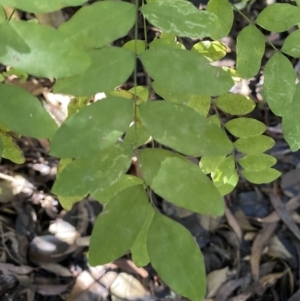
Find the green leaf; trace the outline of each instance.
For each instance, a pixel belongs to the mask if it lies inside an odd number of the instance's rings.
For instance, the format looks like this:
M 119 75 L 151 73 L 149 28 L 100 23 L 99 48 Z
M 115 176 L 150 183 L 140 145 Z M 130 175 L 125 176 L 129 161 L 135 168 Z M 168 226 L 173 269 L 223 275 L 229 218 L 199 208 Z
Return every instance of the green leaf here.
M 26 72 L 33 75 L 41 77 L 53 77 L 58 78 L 71 76 L 82 73 L 90 64 L 90 59 L 86 53 L 76 48 L 58 31 L 48 26 L 43 26 L 36 23 L 13 20 L 0 24 L 0 62 L 5 65 L 8 65 Z
M 284 43 L 281 49 L 281 51 L 295 58 L 300 58 L 300 47 L 299 43 L 300 37 L 300 29 L 298 29 L 293 32 L 286 38 L 285 37 Z
M 223 214 L 224 210 L 224 202 L 219 193 L 207 176 L 202 172 L 198 166 L 194 164 L 184 157 L 169 151 L 161 149 L 145 149 L 138 152 L 138 157 L 142 175 L 147 184 L 158 194 L 170 202 L 180 207 L 202 214 L 208 214 L 214 216 Z M 189 185 L 184 184 L 189 182 Z
M 255 108 L 255 104 L 253 100 L 246 96 L 238 94 L 227 93 L 220 96 L 216 99 L 216 103 L 219 108 L 225 112 L 234 115 L 244 115 L 249 113 Z
M 294 25 L 300 24 L 300 9 L 297 7 L 290 4 L 282 3 L 275 3 L 267 6 L 258 16 L 255 22 L 265 29 L 275 32 L 282 32 L 286 31 Z
M 247 155 L 252 155 L 261 153 L 267 150 L 272 148 L 274 146 L 275 142 L 272 138 L 264 135 L 252 137 L 245 138 L 241 138 L 234 142 L 234 147 L 239 151 Z
M 221 27 L 220 21 L 215 14 L 197 9 L 194 5 L 187 1 L 181 1 L 165 0 L 165 1 L 149 3 L 145 5 L 140 9 L 147 20 L 155 26 L 165 32 L 174 34 L 178 36 L 197 38 L 209 37 L 215 34 Z
M 5 84 L 0 84 L 0 104 L 1 108 L 0 113 L 0 123 L 6 127 L 19 134 L 36 138 L 51 138 L 57 129 L 57 126 L 55 122 L 45 110 L 40 103 L 39 100 L 24 89 L 19 87 Z
M 219 95 L 229 91 L 234 84 L 230 74 L 219 67 L 214 67 L 209 64 L 206 58 L 193 51 L 170 49 L 150 49 L 141 54 L 140 58 L 148 74 L 156 81 L 166 89 L 174 92 L 213 96 Z
M 97 193 L 107 188 L 115 183 L 128 169 L 131 162 L 132 152 L 132 148 L 130 145 L 120 144 L 116 144 L 104 150 L 89 154 L 88 156 L 79 158 L 71 163 L 64 169 L 56 180 L 52 190 L 56 194 L 60 196 L 72 196 L 85 195 L 89 193 Z
M 127 42 L 126 42 L 122 47 L 127 50 L 132 51 L 132 52 L 137 54 L 138 55 L 145 51 L 146 47 L 146 42 L 143 40 L 131 40 Z
M 256 154 L 254 155 L 248 155 L 238 160 L 238 163 L 245 169 L 252 171 L 260 171 L 273 166 L 277 161 L 274 157 L 266 154 Z
M 93 228 L 93 231 L 91 237 L 89 251 L 89 263 L 93 266 L 105 264 L 117 259 L 126 253 L 132 246 L 144 224 L 150 206 L 146 192 L 144 190 L 143 186 L 140 185 L 127 188 L 114 197 L 104 208 L 104 211 L 99 215 Z
M 221 195 L 225 195 L 231 192 L 235 187 L 237 183 L 239 178 L 235 168 L 235 164 L 234 157 L 230 156 L 221 161 L 216 170 L 212 171 L 211 175 L 215 186 L 216 186 L 221 194 Z
M 179 42 L 178 42 L 176 37 L 175 35 L 163 32 L 159 35 L 160 36 L 154 38 L 154 39 L 149 45 L 149 46 L 151 49 L 156 48 L 160 48 L 179 49 L 185 49 L 185 46 Z
M 105 149 L 115 143 L 121 135 L 125 132 L 133 118 L 133 103 L 131 100 L 119 97 L 108 97 L 83 108 L 77 114 L 73 115 L 66 121 L 62 125 L 55 134 L 51 142 L 50 151 L 51 155 L 63 158 L 64 157 L 76 157 L 86 155 L 92 151 Z
M 212 38 L 216 40 L 225 37 L 229 34 L 232 27 L 233 22 L 234 18 L 234 15 L 231 3 L 230 4 L 228 0 L 210 0 L 207 5 L 206 10 L 207 11 L 215 14 L 219 19 L 222 26 L 218 27 L 217 28 L 216 32 L 212 35 Z
M 86 2 L 88 0 L 53 0 L 49 1 L 33 0 L 0 0 L 0 5 L 8 6 L 28 12 L 35 13 L 47 13 L 56 11 L 61 9 L 61 8 L 73 6 L 78 6 Z
M 0 158 L 2 153 L 2 157 L 8 159 L 13 162 L 17 164 L 22 164 L 25 162 L 25 158 L 23 152 L 17 144 L 12 136 L 6 131 L 1 127 L 0 128 L 0 139 L 2 143 L 3 151 L 0 152 Z
M 226 154 L 232 150 L 232 145 L 226 136 L 218 126 L 207 124 L 206 119 L 195 111 L 185 106 L 163 101 L 149 102 L 139 105 L 140 116 L 146 131 L 157 141 L 187 155 L 194 156 L 204 155 L 212 152 L 213 154 L 220 155 Z
M 245 179 L 252 183 L 256 184 L 260 184 L 269 183 L 277 179 L 281 174 L 280 172 L 272 168 L 267 168 L 265 169 L 260 171 L 242 170 L 241 172 Z
M 263 91 L 265 99 L 273 113 L 279 116 L 283 116 L 288 109 L 291 104 L 294 95 L 296 90 L 296 74 L 292 65 L 288 58 L 279 52 L 276 52 L 269 60 L 266 65 L 264 71 L 264 80 Z
M 105 48 L 94 50 L 88 52 L 91 62 L 90 67 L 79 75 L 74 76 L 57 80 L 54 86 L 54 92 L 57 93 L 69 94 L 77 96 L 90 96 L 95 94 L 98 92 L 106 92 L 112 90 L 117 86 L 123 84 L 128 79 L 134 68 L 135 61 L 133 53 L 125 49 L 114 47 L 105 47 Z
M 150 136 L 148 132 L 146 131 L 145 127 L 137 123 L 133 123 L 129 128 L 126 133 L 124 140 L 125 143 L 127 143 L 131 144 L 136 147 L 138 147 L 145 144 L 150 138 Z
M 226 54 L 227 50 L 227 46 L 219 41 L 202 41 L 193 45 L 192 50 L 196 51 L 204 56 L 211 62 L 217 61 L 224 57 Z
M 8 71 L 2 73 L 5 77 L 9 77 L 11 75 L 17 76 L 22 82 L 25 82 L 27 80 L 28 76 L 29 75 L 25 72 L 21 70 L 19 70 L 15 68 L 10 68 Z
M 120 177 L 117 182 L 116 182 L 107 188 L 103 190 L 98 190 L 92 193 L 92 197 L 99 201 L 99 202 L 103 204 L 107 204 L 110 200 L 122 191 L 127 188 L 132 186 L 141 185 L 143 184 L 143 180 L 134 176 L 129 175 L 125 174 Z
M 147 246 L 148 232 L 154 216 L 155 212 L 153 208 L 149 206 L 149 211 L 148 209 L 147 217 L 142 228 L 141 229 L 134 243 L 131 248 L 132 259 L 135 264 L 139 267 L 141 267 L 145 266 L 150 263 L 150 259 L 148 253 Z
M 3 23 L 6 19 L 6 14 L 2 6 L 0 6 L 0 23 Z
M 72 97 L 68 105 L 68 118 L 69 118 L 73 115 L 79 112 L 80 110 L 81 109 L 89 103 L 90 99 L 89 97 L 74 97 L 73 99 Z
M 202 157 L 199 164 L 200 169 L 206 174 L 208 174 L 216 170 L 220 164 L 225 158 L 225 156 L 202 156 Z
M 261 65 L 261 61 L 265 51 L 265 37 L 255 25 L 251 24 L 242 29 L 239 33 L 237 37 L 236 51 L 237 55 L 236 65 L 237 71 L 243 78 L 250 78 L 254 76 L 259 72 Z
M 149 91 L 148 87 L 144 86 L 138 86 L 134 87 L 128 90 L 130 92 L 134 95 L 135 94 L 140 98 L 141 98 L 142 101 L 147 101 L 149 97 Z
M 291 104 L 289 106 L 286 111 L 286 115 L 283 116 L 282 121 L 282 127 L 284 138 L 289 145 L 290 149 L 293 151 L 297 151 L 300 147 L 300 131 L 299 127 L 300 113 L 300 101 L 299 103 L 300 95 L 300 85 L 299 82 L 296 86 L 296 91 Z
M 186 105 L 187 106 L 193 109 L 200 114 L 205 117 L 208 115 L 210 109 L 211 103 L 211 97 L 209 96 L 194 95 L 190 95 L 189 100 L 185 103 Z
M 148 238 L 147 242 L 149 255 L 152 265 L 163 281 L 177 293 L 193 301 L 203 300 L 206 292 L 206 287 L 205 266 L 203 257 L 198 246 L 188 230 L 178 223 L 158 213 L 155 213 L 148 234 Z M 188 281 L 182 281 L 182 279 L 188 279 Z
M 101 1 L 82 8 L 68 21 L 62 24 L 59 28 L 59 30 L 66 35 L 68 41 L 70 41 L 79 47 L 87 49 L 95 48 L 99 48 L 108 44 L 126 35 L 135 23 L 136 17 L 135 5 L 121 1 Z
M 245 138 L 257 136 L 261 135 L 266 129 L 266 128 L 265 124 L 257 120 L 250 118 L 244 117 L 240 117 L 242 118 L 236 118 L 227 122 L 225 126 L 230 133 L 235 136 L 241 138 Z
M 1 161 L 3 150 L 3 144 L 1 134 L 0 137 L 0 163 Z

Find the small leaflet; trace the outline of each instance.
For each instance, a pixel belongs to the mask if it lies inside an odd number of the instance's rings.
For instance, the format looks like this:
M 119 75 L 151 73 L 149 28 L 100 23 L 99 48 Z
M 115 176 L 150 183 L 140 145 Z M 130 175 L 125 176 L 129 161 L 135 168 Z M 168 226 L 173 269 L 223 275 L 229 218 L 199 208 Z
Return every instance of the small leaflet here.
M 274 114 L 278 116 L 282 116 L 286 114 L 292 102 L 296 89 L 296 74 L 292 65 L 288 58 L 284 55 L 277 51 L 269 60 L 266 65 L 264 69 L 264 75 L 263 94 L 267 103 Z
M 290 34 L 289 35 L 284 41 L 284 43 L 281 49 L 281 51 L 295 58 L 300 58 L 300 47 L 299 43 L 300 37 L 300 29 L 298 29 L 296 30 Z
M 269 183 L 277 179 L 281 174 L 278 170 L 272 168 L 269 168 L 259 171 L 245 170 L 247 169 L 242 170 L 241 172 L 245 179 L 254 184 L 264 184 Z
M 200 161 L 199 164 L 200 169 L 206 174 L 208 174 L 216 170 L 220 164 L 225 158 L 225 156 L 202 156 Z
M 138 55 L 145 51 L 146 47 L 146 42 L 143 40 L 131 40 L 127 42 L 122 46 L 125 49 L 129 50 Z
M 245 169 L 253 171 L 260 171 L 273 166 L 278 161 L 273 156 L 266 154 L 256 154 L 254 155 L 248 155 L 238 160 L 238 163 Z
M 192 50 L 192 51 L 196 51 L 204 56 L 211 62 L 217 61 L 224 57 L 226 54 L 227 50 L 227 46 L 219 41 L 202 41 L 193 45 Z
M 248 79 L 254 76 L 259 72 L 261 65 L 261 61 L 265 51 L 265 37 L 255 25 L 251 24 L 244 28 L 240 31 L 237 37 L 236 51 L 237 55 L 236 64 L 236 68 L 239 75 L 244 78 Z

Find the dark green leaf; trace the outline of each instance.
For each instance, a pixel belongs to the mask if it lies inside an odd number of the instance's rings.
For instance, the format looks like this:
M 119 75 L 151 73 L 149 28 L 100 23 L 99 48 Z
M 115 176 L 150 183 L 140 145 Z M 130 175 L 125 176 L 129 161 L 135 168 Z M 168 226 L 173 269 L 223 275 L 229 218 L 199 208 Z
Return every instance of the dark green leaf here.
M 90 64 L 90 59 L 86 53 L 74 47 L 66 38 L 66 37 L 56 30 L 48 26 L 43 26 L 33 22 L 28 22 L 13 20 L 0 24 L 0 63 L 11 66 L 15 68 L 20 69 L 30 74 L 41 77 L 53 77 L 58 78 L 71 76 L 82 73 Z
M 147 184 L 158 194 L 175 205 L 203 214 L 208 214 L 214 216 L 223 214 L 224 210 L 224 201 L 217 190 L 207 176 L 202 172 L 198 166 L 194 164 L 184 157 L 169 151 L 161 149 L 146 149 L 139 152 L 138 155 L 142 175 Z
M 58 130 L 52 140 L 50 151 L 51 155 L 59 157 L 76 157 L 88 154 L 92 151 L 104 149 L 116 142 L 121 135 L 125 132 L 133 118 L 133 103 L 131 100 L 119 97 L 108 97 L 108 98 L 100 100 L 82 109 L 76 114 L 71 116 Z
M 243 153 L 248 155 L 252 155 L 262 153 L 269 149 L 270 149 L 274 146 L 275 142 L 272 138 L 267 136 L 261 135 L 262 136 L 258 136 L 246 138 L 241 138 L 234 142 L 234 147 L 239 151 Z
M 254 155 L 248 155 L 238 160 L 238 162 L 242 167 L 251 171 L 260 171 L 267 168 L 271 167 L 275 164 L 277 160 L 272 156 L 265 154 L 256 154 Z
M 265 39 L 264 35 L 259 31 L 255 25 L 251 24 L 244 28 L 240 31 L 237 37 L 237 43 L 236 48 L 237 56 L 236 65 L 237 71 L 242 77 L 246 78 L 250 78 L 254 76 L 259 72 L 261 65 L 261 61 L 265 51 Z
M 0 113 L 0 124 L 3 125 L 13 131 L 23 135 L 38 138 L 51 138 L 57 129 L 57 126 L 55 122 L 45 110 L 40 103 L 38 99 L 22 88 L 15 86 L 4 84 L 0 84 L 0 104 L 1 108 Z
M 158 213 L 155 214 L 148 233 L 148 238 L 147 242 L 149 255 L 152 265 L 164 282 L 172 288 L 177 293 L 193 301 L 203 300 L 206 292 L 206 282 L 204 261 L 202 255 L 198 246 L 188 230 L 178 223 Z M 185 279 L 188 281 L 181 281 Z
M 267 6 L 258 16 L 255 22 L 265 29 L 275 32 L 282 32 L 287 30 L 293 26 L 293 25 L 297 25 L 300 21 L 300 9 L 297 7 L 290 4 L 284 3 L 275 3 Z
M 300 58 L 300 49 L 299 45 L 300 35 L 300 29 L 297 29 L 288 36 L 284 41 L 284 43 L 281 49 L 281 51 L 291 56 L 296 58 Z
M 59 31 L 65 34 L 68 40 L 80 47 L 87 49 L 95 48 L 99 48 L 106 45 L 127 34 L 134 24 L 136 19 L 135 5 L 121 1 L 101 1 L 82 8 L 68 21 L 64 23 L 59 27 Z
M 273 113 L 279 116 L 283 116 L 291 105 L 296 89 L 296 74 L 293 66 L 289 60 L 284 55 L 277 51 L 269 60 L 266 65 L 264 71 L 264 79 L 263 92 L 265 99 Z
M 88 69 L 79 75 L 67 78 L 59 79 L 54 86 L 54 92 L 59 93 L 70 94 L 76 96 L 88 96 L 96 94 L 98 92 L 106 92 L 112 90 L 117 86 L 123 84 L 128 78 L 133 71 L 135 62 L 134 55 L 133 53 L 125 49 L 114 47 L 109 47 L 96 50 L 92 50 L 88 52 L 90 58 L 92 63 Z
M 114 197 L 104 208 L 103 212 L 98 217 L 94 226 L 90 242 L 89 253 L 89 263 L 93 266 L 105 264 L 117 259 L 126 253 L 132 246 L 145 222 L 150 205 L 148 202 L 148 197 L 142 185 L 127 188 Z
M 96 194 L 114 184 L 128 169 L 131 162 L 132 152 L 132 148 L 130 145 L 122 144 L 116 144 L 104 150 L 89 154 L 88 156 L 79 158 L 68 165 L 61 173 L 57 179 L 53 187 L 53 192 L 58 195 L 63 196 L 76 196 L 90 193 L 94 193 Z
M 164 1 L 149 3 L 141 8 L 143 14 L 149 22 L 164 32 L 186 37 L 197 38 L 209 37 L 215 34 L 221 27 L 220 21 L 215 14 L 205 11 L 197 9 L 194 5 L 187 1 L 180 1 L 166 0 Z
M 194 51 L 181 50 L 175 49 L 151 49 L 144 52 L 139 56 L 146 70 L 150 76 L 166 89 L 174 92 L 213 96 L 222 94 L 229 91 L 234 84 L 232 79 L 230 73 L 225 71 L 221 68 L 211 66 L 205 57 Z
M 87 1 L 88 0 L 53 0 L 49 1 L 41 0 L 0 0 L 0 5 L 8 6 L 28 12 L 35 13 L 46 13 L 53 12 L 59 10 L 64 7 L 77 6 L 78 6 Z
M 250 182 L 256 184 L 260 184 L 269 183 L 277 179 L 281 174 L 280 172 L 272 168 L 268 168 L 260 171 L 242 170 L 242 175 Z
M 257 136 L 261 135 L 266 129 L 266 125 L 261 122 L 257 120 L 250 118 L 244 117 L 240 117 L 242 118 L 238 118 L 231 120 L 225 124 L 225 126 L 231 134 L 237 137 L 241 138 L 245 138 Z

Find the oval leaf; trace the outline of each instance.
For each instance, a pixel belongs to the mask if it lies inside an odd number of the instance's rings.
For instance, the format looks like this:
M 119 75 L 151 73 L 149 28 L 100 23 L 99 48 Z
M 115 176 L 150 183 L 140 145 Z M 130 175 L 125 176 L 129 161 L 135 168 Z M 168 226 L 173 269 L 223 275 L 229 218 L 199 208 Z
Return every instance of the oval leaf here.
M 289 35 L 284 41 L 284 43 L 281 49 L 281 51 L 291 56 L 296 58 L 300 58 L 300 49 L 299 45 L 300 35 L 300 29 L 298 29 L 296 30 L 290 34 Z
M 252 155 L 262 153 L 269 149 L 270 149 L 274 146 L 275 142 L 272 138 L 267 136 L 261 135 L 262 136 L 258 136 L 246 138 L 241 138 L 234 142 L 234 147 L 239 151 L 247 155 Z
M 231 120 L 225 124 L 225 126 L 231 134 L 237 137 L 244 138 L 252 137 L 261 135 L 266 129 L 266 125 L 261 122 L 257 120 L 250 118 L 244 117 L 240 117 L 242 118 L 238 118 Z
M 287 110 L 291 103 L 296 90 L 296 74 L 294 70 L 293 66 L 289 60 L 284 55 L 277 51 L 269 60 L 266 65 L 264 71 L 264 75 L 263 94 L 265 99 L 273 113 L 279 116 L 283 116 Z
M 129 145 L 120 144 L 116 144 L 104 150 L 90 154 L 86 157 L 82 157 L 74 161 L 65 167 L 57 178 L 52 190 L 56 194 L 60 196 L 74 196 L 85 195 L 89 193 L 97 193 L 107 188 L 115 183 L 128 169 L 131 163 L 132 149 Z
M 280 172 L 272 168 L 268 168 L 260 171 L 244 170 L 240 171 L 245 178 L 245 179 L 252 183 L 256 184 L 260 184 L 269 183 L 277 179 L 281 174 Z
M 49 1 L 33 0 L 0 0 L 0 5 L 2 5 L 11 7 L 22 10 L 23 11 L 34 13 L 46 13 L 53 12 L 59 10 L 64 7 L 77 6 L 81 5 L 83 3 L 87 2 L 87 0 L 53 0 Z
M 134 24 L 136 19 L 136 10 L 135 5 L 121 1 L 101 1 L 82 8 L 68 21 L 64 23 L 59 27 L 59 31 L 65 34 L 68 40 L 80 47 L 85 49 L 98 48 L 106 45 L 127 34 Z
M 237 42 L 236 49 L 237 57 L 236 64 L 237 72 L 244 78 L 250 78 L 254 76 L 259 72 L 261 65 L 261 61 L 265 51 L 265 37 L 255 25 L 251 24 L 244 28 L 240 31 L 237 37 Z
M 138 157 L 142 175 L 147 184 L 158 194 L 164 198 L 177 206 L 203 214 L 208 214 L 214 216 L 223 214 L 224 210 L 224 201 L 215 187 L 205 174 L 201 171 L 199 167 L 194 164 L 187 159 L 179 155 L 172 152 L 160 149 L 146 149 L 139 152 Z M 189 185 L 183 184 L 185 183 L 189 183 Z
M 57 80 L 54 86 L 54 92 L 57 93 L 70 94 L 76 96 L 90 96 L 95 94 L 98 92 L 105 92 L 113 90 L 117 86 L 123 84 L 128 78 L 134 69 L 135 61 L 133 52 L 117 47 L 108 47 L 97 50 L 92 50 L 88 52 L 91 62 L 90 67 L 79 75 Z
M 178 36 L 197 38 L 209 37 L 215 34 L 217 29 L 221 28 L 220 21 L 215 14 L 197 9 L 194 5 L 187 1 L 180 1 L 166 0 L 146 4 L 141 9 L 142 13 L 148 21 L 158 28 L 167 33 L 172 33 Z
M 58 78 L 71 76 L 82 73 L 90 64 L 90 59 L 86 53 L 74 47 L 66 38 L 66 37 L 56 30 L 48 26 L 43 26 L 33 22 L 28 22 L 13 20 L 0 24 L 0 62 L 5 65 L 8 65 L 39 77 L 51 77 Z
M 73 115 L 65 122 L 63 124 L 56 133 L 51 142 L 51 146 L 50 151 L 51 155 L 63 158 L 70 157 L 76 157 L 88 154 L 92 151 L 104 149 L 115 143 L 128 127 L 133 118 L 133 104 L 132 100 L 119 97 L 108 97 L 83 108 L 77 113 Z
M 0 84 L 0 103 L 1 107 L 0 114 L 0 123 L 11 130 L 22 135 L 38 138 L 51 138 L 57 129 L 58 128 L 55 122 L 41 105 L 38 99 L 22 88 L 15 86 L 4 84 Z
M 214 67 L 209 64 L 206 58 L 194 51 L 181 50 L 175 49 L 151 49 L 144 52 L 139 56 L 146 70 L 150 76 L 166 89 L 174 92 L 213 96 L 222 94 L 230 90 L 234 83 L 229 73 L 218 67 Z
M 209 153 L 213 155 L 221 155 L 226 154 L 232 150 L 232 145 L 225 134 L 218 126 L 208 124 L 205 118 L 193 110 L 185 106 L 163 101 L 159 102 L 148 102 L 139 106 L 140 114 L 141 119 L 146 130 L 154 139 L 161 143 L 173 148 L 178 151 L 191 156 L 197 156 Z
M 293 25 L 297 25 L 300 21 L 300 9 L 297 7 L 290 4 L 282 3 L 273 3 L 275 4 L 268 5 L 259 15 L 256 20 L 256 23 L 265 29 L 275 32 L 282 32 L 287 30 L 293 26 Z
M 204 260 L 198 246 L 188 230 L 178 223 L 158 213 L 155 213 L 148 234 L 148 238 L 147 242 L 149 255 L 152 265 L 164 282 L 172 288 L 177 293 L 193 301 L 198 301 L 204 298 L 206 291 L 205 269 Z M 187 281 L 182 281 L 182 279 L 190 279 Z
M 249 155 L 242 158 L 238 160 L 238 163 L 244 168 L 253 171 L 260 171 L 264 169 L 268 168 L 276 164 L 277 160 L 272 156 L 265 154 L 257 154 L 253 155 Z
M 237 94 L 227 93 L 222 95 L 216 99 L 216 103 L 219 108 L 225 112 L 234 115 L 242 115 L 250 113 L 255 107 L 255 103 L 250 98 L 243 95 Z
M 93 266 L 105 264 L 117 259 L 126 253 L 132 246 L 145 222 L 150 205 L 148 201 L 148 197 L 142 185 L 129 187 L 118 194 L 106 205 L 103 212 L 99 215 L 93 228 L 93 231 L 91 237 L 89 251 L 89 263 Z

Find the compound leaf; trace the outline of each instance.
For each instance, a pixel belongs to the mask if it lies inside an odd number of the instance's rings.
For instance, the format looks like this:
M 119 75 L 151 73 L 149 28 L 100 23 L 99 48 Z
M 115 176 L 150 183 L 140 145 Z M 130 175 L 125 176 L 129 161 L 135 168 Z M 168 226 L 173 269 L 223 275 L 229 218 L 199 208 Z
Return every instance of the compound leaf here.
M 266 65 L 264 71 L 264 79 L 263 92 L 265 99 L 273 113 L 279 116 L 283 116 L 291 104 L 294 95 L 296 90 L 296 74 L 292 65 L 288 58 L 279 52 L 276 52 L 269 60 Z
M 237 37 L 236 53 L 237 53 L 236 65 L 237 71 L 243 78 L 250 78 L 254 76 L 259 72 L 261 65 L 261 61 L 265 51 L 265 37 L 255 25 L 251 24 L 244 28 L 240 31 Z
M 130 187 L 117 194 L 104 208 L 104 211 L 99 215 L 93 228 L 89 250 L 89 263 L 93 266 L 105 264 L 117 259 L 126 253 L 131 248 L 146 220 L 150 205 L 148 202 L 148 197 L 142 185 Z
M 253 100 L 246 96 L 238 94 L 227 93 L 220 96 L 216 99 L 216 103 L 219 108 L 225 112 L 234 115 L 244 115 L 249 113 L 255 108 L 255 104 Z
M 51 155 L 63 158 L 72 157 L 76 157 L 86 155 L 92 151 L 104 149 L 115 143 L 121 135 L 125 132 L 133 118 L 133 101 L 128 99 L 119 97 L 108 97 L 83 108 L 77 113 L 73 115 L 66 121 L 62 125 L 55 134 L 51 142 L 50 151 Z
M 128 78 L 133 71 L 135 62 L 134 55 L 131 51 L 116 47 L 107 47 L 97 50 L 92 50 L 88 52 L 91 62 L 90 67 L 79 75 L 65 78 L 57 80 L 54 86 L 54 92 L 57 93 L 70 94 L 76 96 L 90 96 L 95 94 L 98 92 L 106 92 L 112 90 L 117 86 L 123 84 Z
M 149 3 L 143 6 L 141 10 L 146 19 L 155 26 L 165 32 L 174 34 L 178 36 L 197 38 L 209 37 L 215 35 L 220 30 L 221 26 L 220 21 L 216 15 L 207 11 L 199 10 L 191 3 L 187 1 L 180 1 L 166 0 L 164 1 Z
M 188 230 L 178 223 L 158 213 L 155 213 L 148 234 L 147 247 L 148 245 L 148 252 L 152 265 L 164 282 L 172 288 L 177 293 L 193 301 L 203 300 L 206 292 L 206 281 L 204 260 L 198 246 Z M 182 279 L 189 279 L 189 281 L 182 281 Z
M 234 147 L 239 151 L 247 155 L 252 155 L 262 153 L 267 150 L 272 148 L 274 146 L 275 142 L 272 138 L 264 135 L 263 135 L 258 136 L 245 138 L 241 138 L 234 142 Z
M 106 45 L 127 34 L 134 24 L 136 19 L 135 5 L 121 1 L 101 1 L 82 8 L 68 21 L 64 23 L 59 27 L 59 31 L 63 33 L 68 41 L 70 41 L 79 47 L 87 49 L 95 48 L 99 48 Z
M 164 49 L 153 49 L 147 50 L 140 55 L 140 58 L 146 70 L 150 76 L 166 89 L 175 92 L 212 96 L 222 94 L 229 91 L 234 84 L 232 79 L 230 73 L 225 71 L 221 68 L 211 66 L 205 57 L 194 51 L 181 50 L 175 49 Z
M 257 120 L 250 118 L 244 117 L 240 117 L 242 118 L 238 118 L 228 121 L 225 125 L 225 126 L 230 133 L 235 136 L 241 138 L 245 138 L 257 136 L 261 135 L 266 129 L 266 128 L 265 124 Z
M 258 16 L 255 22 L 265 29 L 270 31 L 277 32 L 283 32 L 287 30 L 293 26 L 293 25 L 297 25 L 300 21 L 300 9 L 297 7 L 290 4 L 282 3 L 275 3 L 267 6 Z
M 267 168 L 272 167 L 277 161 L 274 157 L 266 154 L 257 154 L 253 155 L 248 155 L 238 160 L 238 163 L 245 169 L 253 171 L 260 171 Z
M 0 24 L 0 62 L 5 65 L 8 65 L 26 72 L 33 75 L 41 77 L 51 77 L 58 78 L 72 76 L 80 73 L 87 69 L 90 64 L 90 59 L 86 53 L 76 48 L 59 32 L 53 28 L 40 25 L 34 22 L 29 22 L 12 20 Z
M 277 179 L 281 174 L 280 172 L 272 168 L 266 168 L 266 169 L 259 171 L 246 170 L 246 169 L 241 171 L 242 175 L 246 178 L 245 179 L 252 183 L 256 184 L 260 184 L 269 183 Z
M 281 51 L 293 57 L 298 58 L 300 57 L 300 47 L 299 43 L 300 37 L 300 29 L 298 29 L 296 30 L 290 34 L 289 35 L 284 41 L 284 43 L 281 49 Z
M 53 187 L 53 192 L 58 195 L 63 196 L 72 196 L 85 195 L 89 193 L 97 192 L 105 189 L 114 184 L 128 169 L 131 163 L 132 151 L 132 147 L 127 144 L 116 144 L 104 150 L 91 153 L 87 156 L 78 158 L 64 168 L 57 179 Z
M 156 193 L 177 206 L 203 214 L 208 214 L 214 216 L 222 214 L 224 211 L 224 203 L 219 193 L 213 184 L 197 165 L 194 164 L 182 156 L 170 151 L 159 149 L 145 149 L 138 152 L 139 162 L 143 178 L 146 182 Z M 189 185 L 184 184 L 189 182 Z
M 22 135 L 38 138 L 51 138 L 54 134 L 58 127 L 55 122 L 41 105 L 38 99 L 22 88 L 13 85 L 1 84 L 0 87 L 0 103 L 1 107 L 0 114 L 0 124 L 3 125 L 13 131 Z

